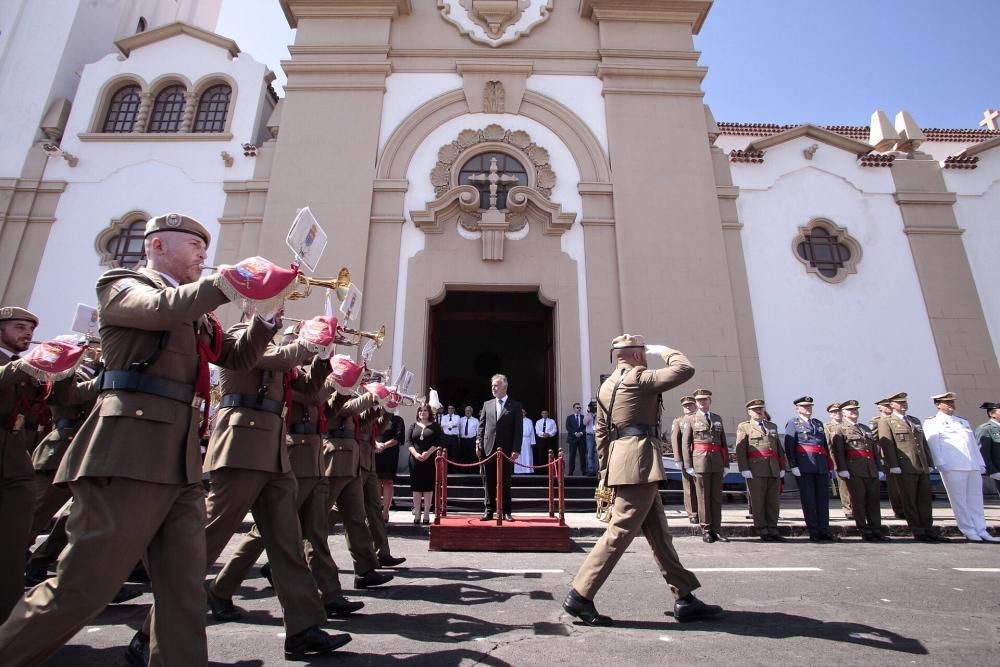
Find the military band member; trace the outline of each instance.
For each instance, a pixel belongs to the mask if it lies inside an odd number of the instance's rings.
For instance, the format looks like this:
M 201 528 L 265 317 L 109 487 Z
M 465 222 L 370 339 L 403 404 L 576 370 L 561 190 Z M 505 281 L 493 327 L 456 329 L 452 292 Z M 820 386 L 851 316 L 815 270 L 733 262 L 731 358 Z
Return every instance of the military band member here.
M 1000 542 L 987 531 L 983 495 L 982 476 L 987 470 L 977 441 L 968 421 L 954 415 L 956 395 L 951 391 L 930 397 L 939 411 L 936 415 L 925 420 L 923 426 L 927 443 L 946 490 L 959 529 L 970 543 Z
M 406 561 L 405 557 L 396 557 L 392 555 L 385 524 L 383 518 L 382 497 L 375 465 L 375 451 L 377 434 L 388 424 L 390 415 L 379 406 L 375 405 L 360 415 L 361 439 L 359 455 L 360 461 L 360 473 L 367 521 L 380 567 L 395 567 Z M 453 413 L 453 406 L 449 406 L 452 411 L 450 422 L 454 423 L 457 432 L 458 416 Z M 455 451 L 457 455 L 458 438 L 456 434 L 455 443 Z
M 761 399 L 753 399 L 746 404 L 749 419 L 738 425 L 736 435 L 736 460 L 742 476 L 746 479 L 755 530 L 762 541 L 785 541 L 784 537 L 778 531 L 780 480 L 785 476 L 785 456 L 776 425 L 765 419 L 765 402 Z
M 908 405 L 906 392 L 902 392 L 888 398 L 892 414 L 879 420 L 878 427 L 879 442 L 883 458 L 889 469 L 890 479 L 894 478 L 899 486 L 905 519 L 914 537 L 918 541 L 928 542 L 947 541 L 947 538 L 939 537 L 933 529 L 932 510 L 932 497 L 930 485 L 930 470 L 934 463 L 921 425 L 918 420 L 906 414 Z
M 39 319 L 32 313 L 20 307 L 2 307 L 0 311 L 0 367 L 2 374 L 0 389 L 0 623 L 5 619 L 23 593 L 24 587 L 25 557 L 31 541 L 32 508 L 35 500 L 35 488 L 24 413 L 27 401 L 41 397 L 43 389 L 32 377 L 18 369 L 19 364 L 10 364 L 28 349 Z
M 97 282 L 98 310 L 105 370 L 97 403 L 72 440 L 53 482 L 69 485 L 75 504 L 67 527 L 69 543 L 62 554 L 57 575 L 31 590 L 0 629 L 0 664 L 38 664 L 52 655 L 111 600 L 143 554 L 149 565 L 158 619 L 152 631 L 150 665 L 205 665 L 208 659 L 205 632 L 205 503 L 201 485 L 200 433 L 203 413 L 198 407 L 208 395 L 208 363 L 246 368 L 254 363 L 272 336 L 273 326 L 256 317 L 243 336 L 224 334 L 209 313 L 229 300 L 221 288 L 222 275 L 200 277 L 211 235 L 199 222 L 186 216 L 172 214 L 151 218 L 145 229 L 146 268 L 108 270 Z
M 673 546 L 660 498 L 658 485 L 664 476 L 656 424 L 659 394 L 688 380 L 695 371 L 683 353 L 660 345 L 646 346 L 642 336 L 625 334 L 612 340 L 612 348 L 617 358 L 616 369 L 600 387 L 598 418 L 595 430 L 600 478 L 615 492 L 610 522 L 604 534 L 584 561 L 563 604 L 565 611 L 589 625 L 612 625 L 612 619 L 597 612 L 593 599 L 633 539 L 641 533 L 649 542 L 659 569 L 675 598 L 673 613 L 676 620 L 684 623 L 721 614 L 721 607 L 706 604 L 694 597 L 692 591 L 701 586 L 697 577 L 682 565 Z M 646 352 L 661 356 L 667 366 L 656 370 L 647 369 Z
M 710 543 L 718 541 L 728 542 L 727 538 L 720 535 L 721 523 L 721 506 L 723 498 L 723 479 L 728 468 L 729 457 L 726 437 L 721 416 L 711 411 L 712 391 L 698 388 L 693 394 L 697 408 L 681 425 L 681 446 L 686 472 L 695 478 L 698 504 L 698 515 L 703 535 L 703 541 Z
M 696 406 L 694 396 L 685 396 L 680 399 L 683 415 L 674 419 L 671 426 L 670 438 L 673 460 L 679 464 L 685 508 L 690 523 L 699 525 L 698 504 L 698 497 L 695 477 L 689 473 L 685 466 L 682 448 L 682 424 L 686 418 L 694 413 Z
M 853 517 L 850 497 L 845 480 L 835 475 L 829 482 L 831 486 L 834 497 L 839 497 L 846 519 L 851 520 Z M 827 406 L 826 410 L 830 420 L 824 424 L 824 432 L 828 444 L 832 442 L 833 435 L 842 422 L 841 404 L 837 401 Z
M 883 469 L 880 474 L 880 478 L 885 481 L 891 508 L 895 519 L 904 519 L 901 496 L 898 484 L 895 477 L 887 474 L 885 467 L 883 458 Z M 880 413 L 872 418 L 869 423 L 870 429 L 877 438 L 879 420 L 892 414 L 892 410 L 887 399 L 881 399 L 875 403 Z
M 830 533 L 829 516 L 830 453 L 829 443 L 823 423 L 812 417 L 814 400 L 809 395 L 793 400 L 799 415 L 788 421 L 785 428 L 783 445 L 789 468 L 796 479 L 805 520 L 811 541 L 836 541 L 835 537 Z
M 988 421 L 978 426 L 976 430 L 975 435 L 980 447 L 981 453 L 987 468 L 986 472 L 1000 491 L 1000 439 L 1000 403 L 988 402 L 983 404 L 979 407 L 987 412 Z
M 876 438 L 871 429 L 859 422 L 859 404 L 855 399 L 841 403 L 842 422 L 834 431 L 832 450 L 839 478 L 845 480 L 854 512 L 854 522 L 864 541 L 890 541 L 881 531 L 880 500 L 880 473 L 882 464 Z

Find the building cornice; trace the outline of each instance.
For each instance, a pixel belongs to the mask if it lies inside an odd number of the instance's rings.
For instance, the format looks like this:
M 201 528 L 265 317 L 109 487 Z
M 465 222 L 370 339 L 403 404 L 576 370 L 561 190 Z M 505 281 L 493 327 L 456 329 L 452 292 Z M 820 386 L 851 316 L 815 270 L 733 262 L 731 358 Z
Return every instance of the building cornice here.
M 80 133 L 76 135 L 81 142 L 106 142 L 110 143 L 125 142 L 210 142 L 214 141 L 225 142 L 231 141 L 234 135 L 230 133 L 183 133 L 179 132 L 169 133 L 154 133 L 131 132 L 127 133 Z
M 580 16 L 598 21 L 664 22 L 688 24 L 691 28 L 692 34 L 698 34 L 712 5 L 712 0 L 580 0 L 579 9 Z
M 378 17 L 395 18 L 401 15 L 408 15 L 411 11 L 411 0 L 280 0 L 280 5 L 290 28 L 297 28 L 299 19 L 303 18 L 362 17 Z
M 869 144 L 860 142 L 824 128 L 809 124 L 805 124 L 777 133 L 765 138 L 754 141 L 749 145 L 747 149 L 766 150 L 777 145 L 802 137 L 808 137 L 828 144 L 858 155 L 865 154 L 871 152 L 872 148 Z
M 155 29 L 133 35 L 116 41 L 115 45 L 127 58 L 132 51 L 182 34 L 190 36 L 226 50 L 232 59 L 239 55 L 240 49 L 235 41 L 217 34 L 183 22 L 176 22 Z

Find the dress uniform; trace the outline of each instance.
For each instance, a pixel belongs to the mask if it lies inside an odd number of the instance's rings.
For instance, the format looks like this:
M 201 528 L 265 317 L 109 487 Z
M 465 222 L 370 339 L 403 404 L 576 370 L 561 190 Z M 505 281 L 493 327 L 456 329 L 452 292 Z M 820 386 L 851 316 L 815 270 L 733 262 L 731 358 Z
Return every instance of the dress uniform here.
M 838 477 L 845 480 L 854 512 L 855 524 L 864 541 L 889 541 L 881 532 L 880 501 L 879 485 L 881 462 L 876 437 L 868 427 L 857 422 L 859 404 L 855 399 L 841 403 L 842 412 L 846 413 L 843 422 L 835 429 L 832 444 L 833 455 L 838 473 Z
M 986 474 L 997 483 L 1000 479 L 1000 403 L 987 402 L 980 405 L 981 409 L 985 409 L 990 420 L 977 427 L 975 434 L 984 461 L 987 469 Z
M 662 446 L 657 433 L 658 394 L 682 383 L 694 375 L 694 369 L 683 353 L 661 346 L 645 346 L 643 336 L 626 335 L 613 339 L 612 348 L 618 353 L 618 366 L 598 391 L 598 420 L 595 430 L 601 480 L 614 491 L 610 522 L 605 532 L 583 563 L 563 604 L 567 612 L 591 625 L 611 625 L 611 619 L 597 613 L 593 599 L 633 539 L 641 533 L 649 542 L 659 569 L 675 597 L 674 615 L 678 622 L 717 615 L 722 610 L 718 607 L 706 605 L 690 593 L 701 585 L 696 576 L 682 565 L 673 546 L 659 493 L 659 484 L 664 478 L 661 456 Z M 666 367 L 651 371 L 645 366 L 647 349 L 663 358 Z
M 681 400 L 681 404 L 686 414 L 673 420 L 671 427 L 670 438 L 673 459 L 681 469 L 681 479 L 685 509 L 690 523 L 699 524 L 698 503 L 698 496 L 695 477 L 689 473 L 684 463 L 682 447 L 682 424 L 694 411 L 695 401 L 693 396 L 683 396 Z
M 930 469 L 934 464 L 922 427 L 916 419 L 905 414 L 907 403 L 907 393 L 899 393 L 887 399 L 894 410 L 892 414 L 879 420 L 878 427 L 879 442 L 883 458 L 889 469 L 890 479 L 894 478 L 899 486 L 904 515 L 914 538 L 919 541 L 934 542 L 944 540 L 934 533 L 932 525 L 932 498 L 930 486 Z
M 721 522 L 721 506 L 723 499 L 723 479 L 728 468 L 728 447 L 722 419 L 719 415 L 707 409 L 696 411 L 681 423 L 681 446 L 685 470 L 694 477 L 698 506 L 698 514 L 703 536 L 705 542 L 729 541 L 720 536 Z M 697 389 L 692 397 L 696 400 L 703 399 L 711 400 L 712 392 L 705 389 Z
M 322 453 L 324 472 L 329 481 L 328 512 L 335 505 L 343 522 L 348 549 L 352 557 L 355 574 L 355 588 L 364 588 L 389 582 L 393 576 L 377 572 L 378 560 L 373 545 L 373 536 L 367 524 L 361 466 L 361 449 L 360 414 L 378 404 L 376 396 L 369 392 L 359 396 L 347 398 L 339 393 L 326 402 L 325 409 L 329 429 L 325 435 Z
M 67 527 L 69 543 L 63 552 L 57 575 L 29 591 L 0 630 L 0 665 L 38 664 L 52 655 L 111 600 L 141 557 L 148 559 L 158 621 L 153 627 L 150 665 L 203 665 L 208 662 L 205 632 L 205 503 L 201 485 L 200 427 L 202 420 L 201 402 L 207 395 L 208 365 L 252 366 L 273 334 L 271 326 L 257 319 L 242 336 L 224 334 L 207 314 L 229 300 L 220 287 L 221 275 L 196 278 L 198 267 L 184 264 L 189 282 L 177 285 L 177 279 L 155 270 L 160 260 L 203 261 L 210 236 L 203 226 L 189 217 L 172 214 L 151 219 L 147 224 L 147 247 L 152 250 L 149 267 L 138 270 L 114 269 L 100 276 L 96 287 L 105 370 L 97 403 L 71 442 L 53 481 L 69 486 L 75 501 Z M 196 236 L 197 240 L 166 238 L 168 231 Z
M 760 398 L 747 402 L 746 407 L 752 418 L 738 425 L 736 435 L 736 457 L 739 470 L 746 480 L 750 496 L 750 502 L 755 530 L 762 541 L 784 541 L 778 530 L 780 480 L 784 476 L 785 454 L 774 423 L 766 420 L 763 415 L 765 404 Z
M 850 496 L 845 480 L 839 476 L 832 479 L 830 482 L 834 496 L 839 497 L 846 519 L 852 519 L 853 513 Z M 824 432 L 828 445 L 832 442 L 833 437 L 836 430 L 842 422 L 841 403 L 835 402 L 827 406 L 826 410 L 831 420 L 824 424 Z
M 830 460 L 829 443 L 823 423 L 811 417 L 811 412 L 814 401 L 811 396 L 803 396 L 792 402 L 800 411 L 800 415 L 786 422 L 783 446 L 790 470 L 796 478 L 804 517 L 812 541 L 829 541 L 834 539 L 830 533 L 829 518 L 829 506 Z
M 19 364 L 11 364 L 19 352 L 27 350 L 30 337 L 38 323 L 37 317 L 25 309 L 12 307 L 0 308 L 0 325 L 11 326 L 16 322 L 24 325 L 22 340 L 10 345 L 19 349 L 0 349 L 0 623 L 4 620 L 23 593 L 24 585 L 25 557 L 30 543 L 30 533 L 35 491 L 24 412 L 28 402 L 40 398 L 43 390 L 32 377 L 18 369 Z
M 289 383 L 292 398 L 286 438 L 290 467 L 297 484 L 296 505 L 303 538 L 311 547 L 310 571 L 318 587 L 327 616 L 337 616 L 351 613 L 363 607 L 363 603 L 348 601 L 343 597 L 338 568 L 331 555 L 328 544 L 328 482 L 321 469 L 322 430 L 320 423 L 320 407 L 317 398 L 330 371 L 328 360 L 316 359 L 308 367 L 293 370 Z M 213 581 L 212 588 L 214 594 L 223 599 L 229 599 L 234 595 L 252 567 L 265 550 L 265 542 L 256 523 L 237 546 L 232 556 Z M 270 579 L 270 563 L 265 571 Z
M 895 477 L 887 474 L 883 467 L 880 478 L 885 481 L 891 509 L 895 518 L 900 519 L 904 519 L 901 496 L 898 484 Z M 870 429 L 877 438 L 879 420 L 892 413 L 887 399 L 881 399 L 875 403 L 881 414 L 875 416 L 870 420 L 869 425 Z
M 379 565 L 383 567 L 392 567 L 402 564 L 407 559 L 392 556 L 385 523 L 383 519 L 382 497 L 375 462 L 375 449 L 377 435 L 388 422 L 389 416 L 377 405 L 362 413 L 359 420 L 360 426 L 359 464 L 366 517 Z M 457 435 L 458 416 L 452 414 L 450 422 L 454 424 L 456 432 L 455 443 L 456 454 L 458 441 Z
M 939 411 L 936 415 L 925 420 L 923 426 L 927 443 L 946 490 L 959 529 L 970 543 L 1000 542 L 988 533 L 984 508 L 982 476 L 987 471 L 979 446 L 969 422 L 954 415 L 956 395 L 952 391 L 931 397 Z

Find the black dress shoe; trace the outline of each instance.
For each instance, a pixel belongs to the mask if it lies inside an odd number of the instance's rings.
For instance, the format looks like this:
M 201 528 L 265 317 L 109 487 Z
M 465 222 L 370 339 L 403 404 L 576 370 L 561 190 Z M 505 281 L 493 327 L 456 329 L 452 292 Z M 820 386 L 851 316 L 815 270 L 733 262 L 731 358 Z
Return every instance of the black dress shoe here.
M 867 542 L 873 542 L 877 541 L 877 540 L 874 535 L 865 533 L 867 534 L 862 534 L 861 537 L 862 541 Z
M 572 588 L 565 598 L 562 606 L 567 613 L 574 617 L 578 618 L 586 624 L 592 626 L 609 626 L 614 624 L 610 617 L 598 613 L 593 602 L 585 598 Z
M 260 572 L 261 576 L 267 580 L 269 586 L 273 587 L 273 583 L 271 567 L 269 563 L 264 563 L 260 568 Z
M 721 535 L 717 533 L 713 532 L 711 534 L 714 539 L 714 541 L 722 542 L 726 543 L 730 541 L 728 538 Z
M 840 540 L 831 534 L 827 533 L 822 533 L 818 535 L 818 539 L 823 542 L 835 542 Z
M 406 561 L 406 557 L 395 557 L 391 556 L 381 557 L 379 559 L 379 563 L 380 567 L 393 567 L 401 564 Z
M 711 533 L 704 533 L 702 538 L 704 543 L 712 543 L 716 542 L 716 537 Z
M 785 542 L 786 538 L 780 534 L 771 534 L 771 541 L 780 542 Z
M 339 634 L 331 635 L 321 630 L 315 625 L 285 639 L 284 649 L 286 659 L 303 659 L 312 656 L 329 654 L 351 641 L 351 636 L 347 634 Z
M 123 586 L 116 594 L 109 604 L 120 604 L 138 597 L 142 596 L 142 590 L 130 589 Z
M 891 538 L 887 535 L 881 533 L 875 532 L 872 536 L 876 541 L 881 542 L 890 542 Z
M 490 521 L 494 519 L 494 512 L 490 511 L 486 511 L 480 518 L 480 521 Z
M 139 630 L 130 641 L 125 653 L 124 657 L 127 664 L 133 667 L 146 667 L 149 661 L 150 649 L 150 636 Z
M 713 618 L 721 614 L 723 610 L 720 606 L 707 604 L 690 594 L 688 600 L 678 599 L 674 604 L 674 618 L 679 622 L 688 622 Z
M 342 596 L 339 596 L 323 604 L 328 618 L 347 616 L 364 607 L 364 602 L 358 601 L 351 601 Z
M 928 543 L 933 543 L 936 541 L 928 535 L 920 534 L 918 535 L 914 535 L 913 538 L 916 541 Z
M 758 536 L 760 540 L 765 542 L 769 542 L 773 541 L 772 536 L 768 534 L 762 534 Z
M 381 585 L 390 581 L 394 578 L 393 575 L 382 573 L 375 570 L 372 570 L 359 576 L 356 576 L 354 580 L 355 588 L 360 589 L 364 589 Z
M 944 543 L 951 542 L 951 539 L 942 535 L 938 534 L 933 534 L 928 536 L 932 542 L 940 543 Z
M 506 511 L 503 515 L 503 520 L 506 521 L 514 521 L 514 520 L 511 513 Z
M 234 605 L 231 599 L 227 600 L 214 595 L 210 589 L 206 588 L 208 605 L 210 611 L 212 616 L 216 621 L 223 622 L 230 622 L 239 620 L 244 617 L 244 612 L 239 608 Z

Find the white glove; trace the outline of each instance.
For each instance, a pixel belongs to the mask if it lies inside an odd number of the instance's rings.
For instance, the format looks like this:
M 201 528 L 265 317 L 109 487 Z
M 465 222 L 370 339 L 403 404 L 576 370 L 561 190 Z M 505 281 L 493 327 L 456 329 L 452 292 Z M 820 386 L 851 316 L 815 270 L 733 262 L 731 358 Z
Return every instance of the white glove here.
M 992 478 L 992 479 L 1000 481 L 1000 472 L 996 473 L 994 473 L 989 476 Z
M 666 354 L 670 349 L 663 345 L 646 345 L 645 350 L 646 354 L 655 354 L 659 356 Z
M 889 470 L 890 473 L 895 474 L 902 474 L 902 471 L 900 467 L 891 467 Z
M 880 471 L 879 470 L 878 477 L 880 481 L 885 481 L 886 479 L 886 475 L 884 472 Z
M 800 477 L 801 476 L 801 472 L 799 467 L 796 466 L 791 468 L 791 470 L 792 474 L 796 477 Z
M 688 468 L 687 471 L 688 475 L 693 476 L 696 474 L 695 469 L 696 468 L 690 467 L 692 468 Z
M 847 470 L 841 470 L 843 471 L 838 471 L 838 474 L 841 478 L 846 480 L 851 478 L 850 472 Z
M 745 471 L 741 471 L 741 475 L 746 479 L 750 479 L 754 476 L 750 470 L 743 470 Z
M 784 479 L 785 475 L 785 470 L 779 470 L 779 477 L 780 479 Z

